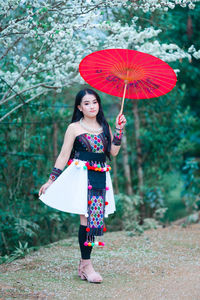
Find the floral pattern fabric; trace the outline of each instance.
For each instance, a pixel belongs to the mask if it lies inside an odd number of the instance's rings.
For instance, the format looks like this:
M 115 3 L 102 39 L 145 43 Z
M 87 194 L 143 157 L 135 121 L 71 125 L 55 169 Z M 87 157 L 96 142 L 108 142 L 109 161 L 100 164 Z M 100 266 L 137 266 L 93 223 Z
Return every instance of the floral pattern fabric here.
M 99 153 L 103 153 L 105 152 L 106 142 L 107 144 L 106 139 L 104 133 L 101 133 L 97 135 L 95 134 L 85 133 L 77 136 L 77 141 L 82 145 L 83 149 L 89 152 Z M 78 147 L 80 151 L 80 146 L 75 143 L 75 149 Z
M 103 210 L 104 200 L 102 196 L 103 195 L 93 195 L 91 199 L 91 204 L 89 210 L 90 208 L 90 223 L 92 228 L 102 228 L 103 226 Z
M 101 153 L 105 152 L 104 151 L 104 146 L 102 140 L 99 135 L 90 134 L 86 133 L 88 134 L 85 134 L 85 136 L 89 142 L 92 149 L 92 152 Z

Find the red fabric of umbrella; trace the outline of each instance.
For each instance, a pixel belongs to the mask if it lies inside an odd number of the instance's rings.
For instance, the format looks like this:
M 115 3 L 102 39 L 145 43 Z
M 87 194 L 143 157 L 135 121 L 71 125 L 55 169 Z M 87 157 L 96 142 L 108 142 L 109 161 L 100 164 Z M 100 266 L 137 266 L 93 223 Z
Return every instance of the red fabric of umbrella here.
M 146 99 L 158 97 L 171 91 L 177 82 L 176 75 L 172 68 L 166 63 L 160 59 L 149 54 L 133 50 L 125 49 L 107 49 L 94 52 L 85 57 L 81 62 L 79 66 L 79 70 L 81 75 L 88 84 L 97 89 L 108 94 L 129 99 Z

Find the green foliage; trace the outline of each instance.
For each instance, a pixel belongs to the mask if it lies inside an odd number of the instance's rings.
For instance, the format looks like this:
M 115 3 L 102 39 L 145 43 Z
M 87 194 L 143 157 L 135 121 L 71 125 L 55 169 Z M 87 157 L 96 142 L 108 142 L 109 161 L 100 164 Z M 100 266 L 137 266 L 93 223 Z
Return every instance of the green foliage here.
M 140 121 L 140 137 L 142 152 L 142 165 L 144 176 L 143 203 L 138 195 L 137 161 L 134 130 L 133 105 L 132 101 L 127 99 L 124 108 L 124 113 L 127 119 L 126 133 L 127 137 L 127 147 L 133 192 L 132 196 L 126 195 L 126 179 L 124 175 L 122 150 L 117 157 L 117 177 L 119 189 L 119 194 L 115 195 L 117 211 L 106 220 L 109 230 L 126 230 L 128 235 L 142 234 L 146 229 L 156 228 L 164 222 L 169 222 L 190 213 L 191 215 L 186 224 L 197 219 L 197 215 L 194 211 L 200 208 L 199 154 L 200 146 L 200 125 L 199 118 L 200 108 L 199 95 L 200 91 L 199 72 L 199 62 L 193 58 L 191 63 L 185 60 L 171 64 L 173 68 L 180 68 L 176 88 L 167 95 L 155 99 L 138 101 L 138 105 Z M 77 232 L 80 216 L 68 214 L 49 208 L 38 199 L 38 191 L 41 186 L 48 178 L 62 144 L 65 131 L 70 122 L 75 95 L 81 87 L 77 85 L 69 89 L 63 90 L 61 94 L 53 93 L 44 95 L 36 102 L 32 103 L 13 113 L 5 122 L 0 124 L 0 193 L 1 197 L 0 206 L 0 246 L 1 262 L 10 261 L 18 257 L 22 257 L 32 249 L 64 238 Z M 200 7 L 198 3 L 196 9 L 192 11 L 177 8 L 167 13 L 158 11 L 146 14 L 138 12 L 140 26 L 144 27 L 150 24 L 163 29 L 159 37 L 161 42 L 175 42 L 185 49 L 189 48 L 192 43 L 198 50 L 200 46 L 199 37 L 199 17 Z M 112 128 L 119 110 L 119 99 L 100 93 L 105 115 Z M 121 22 L 130 24 L 132 18 L 124 9 L 120 15 L 115 15 Z M 194 33 L 189 37 L 187 31 L 187 17 L 191 15 Z M 141 204 L 145 205 L 145 216 L 143 225 L 139 225 L 139 212 Z M 55 133 L 54 124 L 58 126 L 57 146 L 53 150 L 53 137 Z M 3 116 L 9 107 L 1 105 L 0 112 Z M 10 70 L 15 70 L 12 60 L 9 64 Z M 17 96 L 15 104 L 21 100 Z M 7 61 L 3 68 L 9 67 Z M 42 27 L 49 25 L 41 23 Z
M 153 218 L 146 218 L 145 217 L 144 222 L 142 226 L 143 229 L 146 230 L 153 229 L 157 229 L 159 227 L 163 227 L 161 226 L 160 226 L 159 222 Z
M 194 158 L 188 158 L 185 162 L 185 164 L 182 169 L 183 169 L 183 175 L 182 175 L 184 183 L 184 188 L 181 194 L 187 210 L 190 213 L 200 208 L 200 180 L 199 173 L 200 175 L 199 168 L 200 170 L 198 161 Z
M 0 150 L 1 154 L 0 161 L 1 171 L 0 189 L 1 193 L 0 210 L 0 230 L 1 234 L 0 243 L 0 255 L 9 255 L 15 251 L 14 248 L 18 241 L 27 241 L 30 247 L 47 244 L 56 240 L 64 238 L 77 230 L 77 220 L 78 216 L 73 216 L 50 208 L 44 205 L 38 198 L 38 192 L 40 187 L 48 178 L 56 158 L 53 152 L 53 140 L 52 142 L 54 124 L 57 122 L 58 129 L 57 148 L 61 148 L 65 131 L 69 122 L 71 116 L 68 109 L 62 104 L 63 108 L 58 109 L 60 96 L 54 97 L 53 101 L 47 97 L 47 104 L 38 103 L 32 104 L 19 113 L 14 113 L 12 118 L 8 118 L 8 122 L 1 123 L 0 130 Z M 70 93 L 66 94 L 69 98 Z
M 141 199 L 139 195 L 129 196 L 121 193 L 115 195 L 116 211 L 106 222 L 108 225 L 109 230 L 126 230 L 129 236 L 137 235 L 141 235 L 145 230 L 158 228 L 161 224 L 160 220 L 163 216 L 167 208 L 157 209 L 155 212 L 155 218 L 145 218 L 144 223 L 140 226 L 139 213 L 139 208 L 141 203 Z
M 121 193 L 115 195 L 116 211 L 113 215 L 109 216 L 108 220 L 109 221 L 105 220 L 109 227 L 109 230 L 125 230 L 129 231 L 134 229 L 138 224 L 138 208 L 140 204 L 140 197 L 136 195 L 134 196 L 129 196 L 125 194 Z
M 28 248 L 28 242 L 27 242 L 23 245 L 19 240 L 19 247 L 15 247 L 15 249 L 12 254 L 8 256 L 9 255 L 7 255 L 0 257 L 0 264 L 5 263 L 10 263 L 16 259 L 21 258 L 23 258 L 33 250 L 32 248 Z
M 162 222 L 167 223 L 171 223 L 169 222 L 174 221 L 177 219 L 185 217 L 187 214 L 184 203 L 182 200 L 181 193 L 183 189 L 183 183 L 181 175 L 179 169 L 178 171 L 168 172 L 164 174 L 160 183 L 163 187 L 164 198 L 165 206 L 168 208 L 164 215 L 162 219 Z
M 168 209 L 168 207 L 163 207 L 165 208 L 159 208 L 154 211 L 154 215 L 153 215 L 156 220 L 162 220 L 164 217 Z
M 182 227 L 185 227 L 183 228 L 188 227 L 186 226 L 190 224 L 197 223 L 199 221 L 199 217 L 200 217 L 198 212 L 196 212 L 188 216 L 187 217 L 183 223 L 182 222 Z
M 164 206 L 164 201 L 162 191 L 160 187 L 159 187 L 153 186 L 155 187 L 146 187 L 145 189 L 144 202 L 151 208 L 155 209 L 160 208 Z

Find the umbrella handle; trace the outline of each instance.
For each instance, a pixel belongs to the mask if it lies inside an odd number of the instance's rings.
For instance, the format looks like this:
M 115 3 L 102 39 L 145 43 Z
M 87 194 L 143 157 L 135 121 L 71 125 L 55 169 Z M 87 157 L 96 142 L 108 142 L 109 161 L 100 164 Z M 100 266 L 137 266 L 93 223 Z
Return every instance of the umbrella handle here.
M 124 105 L 125 96 L 126 94 L 127 82 L 125 82 L 124 90 L 123 95 L 122 104 L 121 102 L 120 116 L 122 114 Z M 120 131 L 119 138 L 121 138 L 122 132 L 121 125 L 120 127 Z M 118 123 L 120 126 L 121 124 L 121 122 L 119 118 Z
M 125 97 L 126 93 L 127 83 L 125 83 L 124 89 L 122 102 L 121 105 L 120 114 L 122 114 L 123 110 Z

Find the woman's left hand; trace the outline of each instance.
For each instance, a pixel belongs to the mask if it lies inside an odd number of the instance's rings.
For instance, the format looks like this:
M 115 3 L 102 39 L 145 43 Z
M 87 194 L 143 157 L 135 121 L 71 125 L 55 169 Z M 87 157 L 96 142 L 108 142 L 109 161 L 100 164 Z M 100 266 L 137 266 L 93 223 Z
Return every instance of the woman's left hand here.
M 126 120 L 125 116 L 123 114 L 119 114 L 116 119 L 116 127 L 119 128 L 123 129 L 126 124 L 127 121 Z

